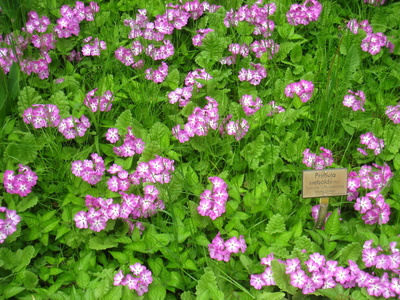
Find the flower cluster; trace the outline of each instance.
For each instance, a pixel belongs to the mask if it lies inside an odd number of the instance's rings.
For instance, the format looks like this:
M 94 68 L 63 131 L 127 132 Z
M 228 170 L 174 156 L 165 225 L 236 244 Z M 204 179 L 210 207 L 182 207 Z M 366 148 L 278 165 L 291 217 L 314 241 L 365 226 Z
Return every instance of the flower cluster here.
M 223 57 L 220 61 L 221 64 L 231 65 L 235 63 L 237 55 L 241 55 L 243 57 L 247 57 L 249 54 L 249 46 L 245 43 L 241 44 L 235 43 L 233 43 L 228 46 L 228 50 L 233 54 L 227 57 Z
M 365 111 L 364 106 L 366 99 L 366 97 L 363 91 L 360 90 L 356 92 L 349 90 L 348 91 L 349 95 L 346 95 L 344 96 L 343 105 L 347 107 L 351 107 L 353 111 L 362 110 L 360 111 Z
M 169 99 L 169 103 L 173 104 L 177 102 L 179 102 L 179 106 L 181 107 L 185 107 L 190 100 L 191 100 L 193 88 L 194 87 L 190 86 L 188 87 L 178 88 L 173 91 L 169 92 L 167 96 Z
M 356 19 L 352 19 L 347 23 L 347 27 L 353 34 L 357 34 L 360 28 L 366 32 L 366 36 L 361 42 L 361 47 L 364 52 L 368 52 L 372 55 L 375 55 L 381 51 L 383 46 L 384 47 L 388 48 L 391 54 L 394 50 L 394 44 L 389 41 L 387 37 L 383 33 L 379 32 L 377 33 L 373 33 L 373 27 L 369 24 L 368 20 L 364 20 L 358 23 Z
M 262 107 L 262 102 L 260 98 L 258 97 L 254 100 L 253 101 L 253 96 L 244 94 L 239 100 L 239 101 L 242 106 L 244 111 L 247 116 L 251 116 L 252 115 Z
M 275 43 L 272 39 L 267 39 L 269 40 L 264 40 L 254 41 L 250 46 L 251 51 L 254 52 L 256 57 L 259 58 L 265 53 L 267 53 L 269 59 L 272 59 L 275 54 L 279 51 L 280 45 Z
M 143 47 L 140 41 L 136 40 L 132 42 L 132 46 L 129 49 L 122 46 L 119 47 L 115 52 L 115 57 L 120 61 L 127 66 L 132 66 L 130 67 L 135 68 L 139 69 L 142 68 L 144 64 L 144 60 L 142 59 L 134 59 L 136 58 L 142 53 L 143 49 Z
M 316 0 L 307 0 L 302 4 L 293 4 L 290 9 L 286 14 L 287 20 L 291 25 L 297 26 L 301 24 L 304 25 L 308 25 L 310 22 L 318 20 L 322 10 L 322 5 Z
M 236 11 L 232 9 L 226 13 L 224 20 L 224 25 L 229 28 L 230 26 L 237 27 L 240 22 L 245 21 L 250 24 L 255 26 L 253 33 L 255 35 L 261 35 L 265 38 L 271 36 L 273 31 L 275 27 L 275 23 L 271 20 L 267 18 L 274 14 L 276 10 L 276 3 L 266 4 L 262 7 L 258 7 L 257 3 L 249 7 L 245 5 L 241 7 Z
M 285 261 L 277 260 L 286 266 L 286 272 L 290 277 L 290 284 L 295 287 L 301 289 L 303 294 L 309 294 L 313 293 L 318 289 L 325 289 L 334 288 L 337 284 L 341 284 L 345 288 L 349 288 L 357 286 L 361 288 L 366 288 L 369 295 L 378 297 L 382 296 L 385 298 L 395 297 L 400 295 L 400 283 L 398 277 L 389 277 L 388 273 L 384 273 L 382 277 L 378 277 L 370 274 L 360 269 L 356 262 L 348 260 L 349 267 L 338 266 L 338 261 L 331 260 L 327 260 L 324 255 L 317 253 L 312 253 L 304 263 L 307 268 L 307 272 L 302 269 L 302 264 L 299 258 L 288 259 Z M 264 286 L 275 285 L 273 278 L 273 273 L 271 268 L 271 264 L 274 259 L 273 253 L 266 258 L 261 259 L 261 263 L 267 266 L 263 274 L 252 274 L 250 277 L 250 283 L 255 289 L 260 289 Z M 371 240 L 364 245 L 364 249 L 369 249 L 369 251 L 363 251 L 363 261 L 371 261 L 378 263 L 377 255 L 378 251 L 374 248 L 370 248 Z M 396 261 L 389 263 L 398 268 L 399 255 L 396 254 L 389 259 Z M 394 248 L 396 243 L 391 243 L 392 253 L 398 253 L 398 250 Z M 387 260 L 382 257 L 381 260 L 382 264 L 389 264 Z
M 119 217 L 126 219 L 130 217 L 134 219 L 143 218 L 147 218 L 155 214 L 157 210 L 161 210 L 165 208 L 164 203 L 161 199 L 158 198 L 159 191 L 155 186 L 151 185 L 146 185 L 144 188 L 144 196 L 137 195 L 131 194 L 127 194 L 123 192 L 119 192 L 123 201 L 120 206 L 120 212 Z
M 132 272 L 133 276 L 130 274 L 124 275 L 121 269 L 114 277 L 114 286 L 124 285 L 125 286 L 132 290 L 135 290 L 139 296 L 141 296 L 148 291 L 148 286 L 151 284 L 153 280 L 152 276 L 152 272 L 144 266 L 139 263 L 134 264 L 129 266 L 131 272 Z
M 218 103 L 212 98 L 207 96 L 205 97 L 208 102 L 203 109 L 199 107 L 196 107 L 193 112 L 188 118 L 188 122 L 185 124 L 183 130 L 179 124 L 172 128 L 172 134 L 182 143 L 188 141 L 191 137 L 198 136 L 206 136 L 210 129 L 216 130 L 218 127 L 218 121 L 219 117 L 218 110 Z
M 267 72 L 265 68 L 261 64 L 257 64 L 251 63 L 249 64 L 255 69 L 247 69 L 243 68 L 239 71 L 238 76 L 239 80 L 242 81 L 248 81 L 251 85 L 256 85 L 260 84 L 261 80 L 267 77 Z
M 27 124 L 32 124 L 36 129 L 46 127 L 57 127 L 60 122 L 59 110 L 57 106 L 52 104 L 35 104 L 28 108 L 22 113 L 23 121 Z
M 373 4 L 375 6 L 379 6 L 384 4 L 385 2 L 385 0 L 364 0 L 364 3 L 371 4 Z
M 192 39 L 192 41 L 193 45 L 197 46 L 201 46 L 202 45 L 202 41 L 206 35 L 210 32 L 213 32 L 214 30 L 210 28 L 206 28 L 204 29 L 200 29 L 196 31 L 197 33 Z
M 315 154 L 316 153 L 311 153 L 309 148 L 308 150 L 308 148 L 303 151 L 303 161 L 302 161 L 307 167 L 312 168 L 319 170 L 331 166 L 333 162 L 333 158 L 332 153 L 330 150 L 323 148 L 325 147 L 320 147 L 320 150 L 323 152 L 319 155 Z
M 82 55 L 85 56 L 99 56 L 100 54 L 100 50 L 106 50 L 106 42 L 102 41 L 98 41 L 100 40 L 96 37 L 93 41 L 91 36 L 90 36 L 82 41 L 85 43 L 83 47 L 82 48 Z
M 112 166 L 111 165 L 107 171 L 107 172 L 111 174 L 117 174 L 117 176 L 113 176 L 107 180 L 108 189 L 114 192 L 123 191 L 127 191 L 130 186 L 129 173 L 125 170 L 123 170 L 122 166 L 118 165 L 114 163 Z
M 154 183 L 158 182 L 162 184 L 170 182 L 171 174 L 174 170 L 174 161 L 160 156 L 156 155 L 156 158 L 151 160 L 148 162 L 142 162 L 138 163 L 136 170 L 129 176 L 131 183 L 135 185 L 139 185 L 141 179 L 143 183 L 144 182 L 149 182 Z
M 208 244 L 208 248 L 211 258 L 219 261 L 223 261 L 228 262 L 230 259 L 230 255 L 234 253 L 238 253 L 240 250 L 243 254 L 246 250 L 247 246 L 243 236 L 241 234 L 238 238 L 234 236 L 225 241 L 220 235 L 219 231 L 213 240 L 211 244 Z
M 123 157 L 128 157 L 132 156 L 136 154 L 140 154 L 144 151 L 145 144 L 142 139 L 135 137 L 132 131 L 132 127 L 127 127 L 127 133 L 124 138 L 122 145 L 113 147 L 113 150 L 116 155 Z M 115 143 L 120 140 L 120 136 L 117 128 L 109 128 L 106 134 L 106 139 L 111 143 Z
M 280 106 L 275 104 L 275 101 L 272 101 L 267 104 L 267 105 L 271 106 L 271 110 L 268 114 L 268 116 L 272 116 L 272 115 L 281 113 L 285 111 L 285 109 L 284 108 Z
M 197 79 L 208 80 L 212 79 L 212 76 L 205 71 L 205 69 L 196 69 L 196 70 L 189 72 L 185 79 L 185 86 L 190 87 L 194 86 L 194 85 L 199 89 L 203 87 L 203 84 L 195 80 Z
M 225 133 L 229 135 L 235 136 L 235 139 L 238 141 L 242 139 L 248 131 L 250 127 L 247 120 L 246 119 L 242 119 L 234 121 L 229 121 L 232 117 L 232 115 L 228 115 L 222 122 L 219 128 L 219 130 L 221 134 L 225 134 Z
M 18 175 L 12 170 L 5 170 L 4 175 L 3 183 L 7 193 L 13 194 L 17 194 L 23 197 L 27 196 L 31 191 L 32 187 L 36 185 L 38 177 L 35 172 L 34 172 L 27 166 L 19 164 Z
M 97 198 L 90 195 L 86 195 L 85 200 L 85 204 L 89 211 L 80 211 L 75 215 L 74 220 L 77 227 L 81 229 L 85 228 L 89 228 L 94 231 L 99 232 L 105 229 L 109 220 L 121 219 L 127 223 L 132 231 L 136 226 L 141 232 L 144 228 L 141 222 L 132 223 L 130 219 L 147 218 L 155 214 L 157 210 L 164 209 L 164 204 L 162 200 L 158 198 L 159 192 L 155 186 L 147 185 L 144 189 L 144 196 L 129 194 L 123 192 L 119 192 L 122 200 L 121 203 L 114 203 L 113 198 L 104 199 L 100 197 Z
M 174 47 L 170 40 L 164 40 L 163 43 L 165 45 L 161 45 L 158 49 L 152 44 L 148 45 L 145 50 L 145 53 L 154 60 L 163 60 L 173 55 L 174 53 Z
M 205 190 L 200 196 L 200 202 L 197 208 L 198 213 L 203 216 L 207 216 L 214 220 L 219 217 L 225 212 L 226 208 L 226 203 L 228 198 L 227 185 L 224 180 L 218 177 L 210 177 L 208 178 L 212 183 L 212 190 Z
M 48 25 L 50 25 L 50 19 L 46 16 L 42 16 L 44 17 L 40 18 L 36 11 L 30 11 L 28 14 L 28 20 L 25 25 L 26 26 L 22 30 L 27 32 L 31 34 L 35 31 L 42 33 L 46 32 Z
M 76 0 L 76 4 L 73 8 L 68 5 L 63 5 L 60 10 L 61 18 L 57 19 L 57 24 L 54 28 L 54 32 L 56 33 L 59 38 L 68 38 L 73 35 L 78 36 L 80 32 L 80 24 L 83 20 L 90 21 L 94 21 L 94 14 L 98 12 L 100 8 L 96 2 L 90 2 L 86 8 L 84 3 Z
M 309 101 L 311 97 L 314 90 L 314 86 L 312 82 L 311 81 L 303 80 L 303 79 L 298 82 L 296 82 L 289 84 L 285 87 L 285 93 L 286 97 L 288 97 L 293 98 L 295 93 L 299 97 L 303 103 L 305 103 Z
M 374 154 L 376 155 L 380 154 L 382 150 L 384 147 L 384 141 L 385 140 L 381 139 L 376 138 L 372 132 L 368 132 L 360 135 L 360 143 L 364 145 L 366 145 L 366 149 L 363 148 L 357 148 L 358 151 L 363 155 L 367 156 L 368 154 L 366 150 L 367 149 L 371 149 L 374 150 Z
M 72 139 L 76 137 L 76 136 L 83 137 L 88 128 L 90 128 L 90 122 L 88 118 L 84 115 L 82 115 L 81 118 L 72 117 L 72 116 L 66 118 L 61 120 L 58 126 L 58 131 L 63 134 L 66 139 Z
M 36 129 L 46 127 L 57 127 L 59 132 L 63 134 L 66 139 L 72 139 L 78 136 L 82 137 L 90 126 L 90 121 L 86 116 L 82 115 L 81 118 L 76 118 L 71 116 L 63 119 L 60 118 L 59 112 L 60 112 L 57 106 L 53 104 L 34 104 L 25 110 L 22 115 L 24 122 L 28 124 L 32 124 Z
M 105 167 L 103 158 L 96 153 L 91 153 L 91 160 L 87 159 L 83 160 L 84 161 L 79 160 L 72 162 L 71 167 L 71 171 L 75 176 L 80 177 L 85 181 L 92 185 L 94 185 L 100 181 L 105 171 Z
M 149 68 L 145 70 L 145 78 L 148 80 L 150 80 L 156 83 L 160 83 L 164 81 L 168 74 L 168 65 L 164 62 L 162 62 L 158 69 L 153 70 L 152 68 Z
M 373 171 L 372 166 L 365 165 L 361 167 L 358 173 L 353 171 L 348 174 L 348 195 L 347 200 L 350 201 L 356 199 L 354 206 L 355 209 L 359 211 L 363 216 L 362 218 L 366 224 L 384 224 L 389 221 L 390 207 L 385 201 L 384 197 L 380 193 L 383 188 L 388 182 L 393 175 L 388 165 L 381 166 L 374 164 L 372 165 L 379 170 Z M 372 191 L 363 196 L 360 196 L 359 189 L 361 188 Z
M 0 219 L 0 245 L 4 242 L 7 237 L 15 232 L 17 228 L 16 227 L 20 221 L 20 217 L 16 212 L 15 210 L 10 210 L 5 207 L 0 207 L 0 213 L 5 213 L 5 219 L 1 218 Z
M 396 248 L 397 244 L 396 242 L 391 242 L 389 245 L 389 249 L 384 249 L 380 246 L 372 248 L 373 240 L 369 240 L 364 243 L 362 254 L 362 259 L 366 267 L 373 267 L 387 271 L 391 271 L 395 273 L 400 274 L 400 250 Z M 398 285 L 399 291 L 400 294 L 400 284 L 399 287 Z M 384 254 L 389 252 L 391 254 Z
M 387 106 L 386 109 L 385 113 L 391 121 L 393 121 L 394 124 L 399 124 L 400 122 L 400 104 L 399 104 L 395 106 Z
M 114 100 L 113 93 L 109 90 L 105 91 L 102 96 L 95 96 L 95 92 L 99 89 L 97 88 L 94 89 L 85 95 L 84 104 L 93 112 L 97 112 L 98 110 L 103 111 L 107 111 L 111 110 L 112 106 L 112 103 L 110 103 Z

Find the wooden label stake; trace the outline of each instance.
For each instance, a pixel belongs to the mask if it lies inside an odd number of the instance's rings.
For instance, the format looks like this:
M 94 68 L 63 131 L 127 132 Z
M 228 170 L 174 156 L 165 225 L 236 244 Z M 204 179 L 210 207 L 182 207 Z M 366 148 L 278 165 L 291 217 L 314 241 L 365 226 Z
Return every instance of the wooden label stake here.
M 324 226 L 326 217 L 328 210 L 329 202 L 329 198 L 321 198 L 320 201 L 320 205 L 318 214 L 318 218 L 315 227 L 316 229 L 320 229 Z

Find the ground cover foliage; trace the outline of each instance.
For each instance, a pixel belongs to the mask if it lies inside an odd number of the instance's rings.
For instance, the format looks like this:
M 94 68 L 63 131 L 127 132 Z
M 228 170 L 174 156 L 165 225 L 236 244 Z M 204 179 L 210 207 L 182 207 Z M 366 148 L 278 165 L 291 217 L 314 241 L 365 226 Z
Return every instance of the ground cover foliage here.
M 399 297 L 400 150 L 400 79 L 399 44 L 400 4 L 393 1 L 308 1 L 303 7 L 287 0 L 274 2 L 256 1 L 174 2 L 131 0 L 84 2 L 48 0 L 0 1 L 0 154 L 0 243 L 0 298 L 33 299 L 382 299 Z M 322 229 L 315 229 L 319 199 L 304 199 L 301 192 L 302 170 L 346 167 L 349 173 L 348 196 L 331 198 L 328 216 Z

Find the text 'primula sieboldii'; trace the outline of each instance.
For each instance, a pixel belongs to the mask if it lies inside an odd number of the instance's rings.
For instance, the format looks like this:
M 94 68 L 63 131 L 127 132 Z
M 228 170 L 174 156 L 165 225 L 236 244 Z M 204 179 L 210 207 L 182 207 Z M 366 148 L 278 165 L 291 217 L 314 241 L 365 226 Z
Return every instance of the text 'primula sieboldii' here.
M 91 160 L 86 159 L 82 161 L 79 160 L 72 162 L 71 171 L 75 176 L 80 177 L 85 181 L 92 185 L 94 185 L 100 181 L 105 171 L 105 167 L 103 158 L 96 153 L 91 153 Z
M 224 180 L 218 177 L 210 177 L 208 178 L 213 185 L 212 190 L 205 190 L 200 196 L 200 202 L 197 208 L 198 213 L 203 216 L 207 216 L 214 220 L 225 212 L 226 208 L 226 203 L 228 198 L 227 185 Z
M 152 272 L 146 268 L 146 267 L 139 263 L 134 264 L 129 266 L 130 270 L 133 273 L 131 274 L 124 275 L 121 269 L 114 277 L 114 286 L 124 285 L 125 286 L 132 290 L 135 290 L 139 296 L 141 296 L 148 291 L 148 287 L 153 281 Z
M 10 210 L 5 207 L 0 207 L 0 213 L 5 213 L 5 219 L 1 218 L 0 219 L 0 244 L 2 244 L 8 236 L 12 234 L 17 230 L 17 226 L 20 221 L 20 217 L 16 212 L 15 210 Z
M 114 100 L 113 93 L 109 90 L 105 91 L 102 96 L 95 96 L 96 90 L 97 92 L 98 88 L 96 88 L 91 91 L 87 93 L 84 100 L 84 104 L 93 112 L 102 111 L 110 111 L 112 107 L 112 103 L 110 103 Z
M 365 111 L 364 106 L 366 99 L 366 97 L 363 91 L 360 90 L 356 92 L 349 90 L 348 91 L 349 95 L 346 95 L 344 96 L 343 105 L 347 107 L 351 107 L 353 111 L 359 111 L 357 110 Z
M 382 190 L 393 176 L 389 166 L 386 164 L 382 166 L 374 164 L 372 165 L 379 170 L 373 171 L 372 166 L 365 165 L 361 167 L 358 173 L 354 171 L 348 173 L 348 194 L 347 201 L 357 200 L 355 201 L 354 208 L 359 211 L 363 216 L 362 218 L 366 224 L 384 224 L 389 221 L 390 207 L 386 202 L 381 192 Z M 366 193 L 365 196 L 360 196 L 360 188 L 372 191 Z
M 289 84 L 285 87 L 285 93 L 286 97 L 288 97 L 293 98 L 295 93 L 299 97 L 303 103 L 305 103 L 309 101 L 311 97 L 314 90 L 314 86 L 312 82 L 311 81 L 303 80 L 303 79 L 298 82 L 296 82 Z
M 357 148 L 358 151 L 363 155 L 367 156 L 368 154 L 366 150 L 367 149 L 369 149 L 374 150 L 374 154 L 376 155 L 380 154 L 382 150 L 384 147 L 384 141 L 385 140 L 381 139 L 376 138 L 372 132 L 368 132 L 360 135 L 360 143 L 367 146 L 365 147 L 367 148 Z
M 241 234 L 238 238 L 234 236 L 225 241 L 221 237 L 219 231 L 213 240 L 211 244 L 208 244 L 208 248 L 209 252 L 211 258 L 219 261 L 223 261 L 228 262 L 230 259 L 231 254 L 238 253 L 240 250 L 243 254 L 246 250 L 247 246 L 243 236 Z
M 325 147 L 320 147 L 320 150 L 323 152 L 319 155 L 314 154 L 316 153 L 312 153 L 311 154 L 310 149 L 307 148 L 303 153 L 303 162 L 307 167 L 312 168 L 319 170 L 331 166 L 333 162 L 333 158 L 332 153 L 330 150 L 323 148 Z
M 307 0 L 302 4 L 293 4 L 290 9 L 286 14 L 287 20 L 290 24 L 295 26 L 302 25 L 307 25 L 311 22 L 318 20 L 322 10 L 322 5 L 318 1 L 314 0 Z
M 12 170 L 6 170 L 4 173 L 3 183 L 7 193 L 13 194 L 17 194 L 23 197 L 27 196 L 32 191 L 32 187 L 36 185 L 38 177 L 35 172 L 34 172 L 27 166 L 19 164 L 18 175 Z

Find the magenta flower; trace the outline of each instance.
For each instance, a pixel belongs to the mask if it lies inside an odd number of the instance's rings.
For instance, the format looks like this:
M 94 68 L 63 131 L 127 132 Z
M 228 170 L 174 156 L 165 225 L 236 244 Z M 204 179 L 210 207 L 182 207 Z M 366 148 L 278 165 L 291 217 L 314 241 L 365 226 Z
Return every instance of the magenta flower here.
M 296 82 L 289 84 L 285 87 L 285 93 L 286 97 L 288 97 L 293 98 L 295 93 L 299 97 L 303 103 L 305 103 L 309 101 L 311 97 L 314 90 L 314 86 L 312 82 L 311 81 L 303 80 L 303 79 L 298 82 Z
M 136 291 L 139 297 L 148 291 L 148 285 L 152 283 L 153 279 L 152 276 L 152 272 L 144 266 L 139 263 L 130 266 L 130 269 L 133 274 L 134 275 L 130 274 L 124 275 L 121 269 L 114 277 L 114 285 L 116 286 L 121 285 L 125 285 L 130 289 Z
M 318 1 L 314 0 L 307 0 L 302 4 L 293 4 L 290 8 L 286 15 L 288 22 L 292 25 L 297 26 L 301 24 L 304 25 L 308 25 L 310 22 L 317 21 L 321 13 L 322 9 L 322 5 Z

